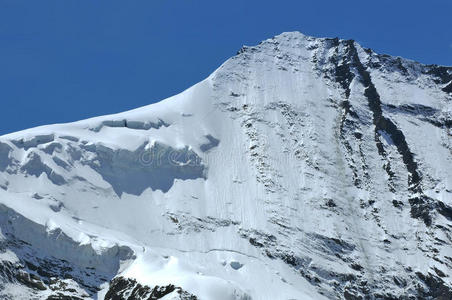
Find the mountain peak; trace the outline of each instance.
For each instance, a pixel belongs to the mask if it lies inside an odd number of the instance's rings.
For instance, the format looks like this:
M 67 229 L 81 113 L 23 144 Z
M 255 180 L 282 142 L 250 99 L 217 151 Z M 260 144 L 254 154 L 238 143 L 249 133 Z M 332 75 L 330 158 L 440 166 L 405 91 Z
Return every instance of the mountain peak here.
M 424 65 L 400 58 L 375 53 L 350 40 L 308 37 L 298 32 L 288 32 L 264 41 L 257 46 L 245 46 L 206 79 L 180 94 L 157 103 L 130 111 L 71 123 L 44 126 L 0 137 L 0 269 L 0 297 L 15 299 L 54 299 L 63 297 L 107 299 L 132 295 L 136 298 L 237 300 L 252 299 L 349 299 L 452 298 L 450 249 L 452 218 L 451 154 L 452 116 L 452 68 Z

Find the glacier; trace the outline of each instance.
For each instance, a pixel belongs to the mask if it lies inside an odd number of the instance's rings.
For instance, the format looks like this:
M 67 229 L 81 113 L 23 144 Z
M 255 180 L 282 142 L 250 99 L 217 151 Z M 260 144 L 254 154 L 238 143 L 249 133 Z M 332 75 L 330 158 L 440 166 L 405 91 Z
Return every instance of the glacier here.
M 377 53 L 351 40 L 309 37 L 298 32 L 287 32 L 266 40 L 255 46 L 244 46 L 206 79 L 181 93 L 160 102 L 126 112 L 69 123 L 43 126 L 0 136 L 0 299 L 112 299 L 116 300 L 179 299 L 223 300 L 354 299 L 452 299 L 452 67 L 426 65 L 406 59 Z

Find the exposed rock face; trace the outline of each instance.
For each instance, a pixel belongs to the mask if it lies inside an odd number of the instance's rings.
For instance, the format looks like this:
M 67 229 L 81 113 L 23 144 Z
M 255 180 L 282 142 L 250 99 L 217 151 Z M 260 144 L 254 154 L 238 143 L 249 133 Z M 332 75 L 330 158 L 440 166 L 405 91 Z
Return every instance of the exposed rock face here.
M 107 299 L 111 300 L 184 299 L 240 300 L 265 299 L 452 299 L 452 68 L 422 64 L 401 58 L 378 54 L 350 40 L 308 37 L 296 32 L 282 34 L 252 47 L 244 47 L 205 80 L 181 94 L 153 105 L 128 112 L 61 125 L 45 126 L 0 137 L 0 271 L 2 299 Z
M 189 300 L 197 300 L 197 297 L 188 293 L 180 288 L 173 285 L 161 286 L 156 286 L 152 288 L 139 284 L 136 280 L 123 278 L 124 277 L 118 277 L 113 280 L 110 284 L 108 291 L 105 296 L 105 300 L 157 300 L 167 296 L 172 296 L 171 300 L 172 299 Z

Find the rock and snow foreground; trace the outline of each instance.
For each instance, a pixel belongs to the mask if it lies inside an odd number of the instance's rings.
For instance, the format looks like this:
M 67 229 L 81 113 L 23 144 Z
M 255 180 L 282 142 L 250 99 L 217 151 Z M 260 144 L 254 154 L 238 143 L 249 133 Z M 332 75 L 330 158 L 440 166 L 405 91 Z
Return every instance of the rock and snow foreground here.
M 127 112 L 66 124 L 43 126 L 0 137 L 0 299 L 209 299 L 213 300 L 256 299 L 452 299 L 452 68 L 428 65 L 376 53 L 349 40 L 308 37 L 295 32 L 282 34 L 253 47 L 244 47 L 206 79 L 182 93 L 158 103 Z

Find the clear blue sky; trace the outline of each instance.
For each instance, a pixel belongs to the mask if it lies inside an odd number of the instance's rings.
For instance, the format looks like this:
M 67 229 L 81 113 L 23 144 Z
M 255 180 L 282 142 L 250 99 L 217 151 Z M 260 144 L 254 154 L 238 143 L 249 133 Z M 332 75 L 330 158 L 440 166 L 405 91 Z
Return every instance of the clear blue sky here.
M 0 0 L 0 134 L 45 124 L 71 121 L 99 115 L 123 111 L 152 103 L 182 91 L 207 76 L 243 45 L 252 45 L 282 32 L 298 30 L 308 35 L 353 38 L 364 46 L 372 48 L 378 52 L 401 56 L 430 64 L 452 65 L 452 0 L 410 1 L 387 0 L 371 1 L 264 1 L 244 0 L 238 1 L 196 0 L 62 0 L 46 1 Z

